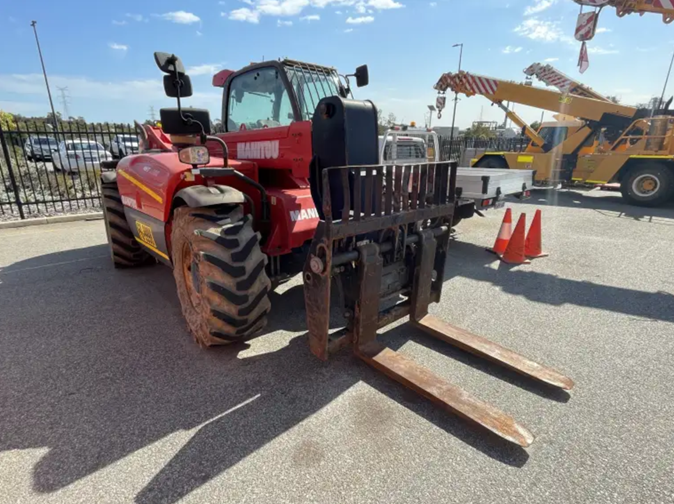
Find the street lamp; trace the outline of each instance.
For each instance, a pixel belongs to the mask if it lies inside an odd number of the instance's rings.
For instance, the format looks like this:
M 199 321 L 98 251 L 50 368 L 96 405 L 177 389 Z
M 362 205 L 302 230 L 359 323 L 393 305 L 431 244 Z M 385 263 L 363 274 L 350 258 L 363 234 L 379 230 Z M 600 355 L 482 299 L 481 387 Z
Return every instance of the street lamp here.
M 54 125 L 55 129 L 58 130 L 58 125 L 57 118 L 53 103 L 46 71 L 44 63 L 40 45 L 36 28 L 37 21 L 31 21 L 31 25 L 34 31 L 35 38 L 39 56 L 42 68 L 47 91 L 51 109 L 53 117 Z
M 432 120 L 433 114 L 436 110 L 436 107 L 433 105 L 428 105 L 429 114 L 429 118 L 428 127 L 430 129 L 432 125 Z
M 452 124 L 450 134 L 450 157 L 451 155 L 451 148 L 453 147 L 452 143 L 454 134 L 455 120 L 458 98 L 458 92 L 455 92 L 454 106 L 453 109 Z M 462 55 L 464 43 L 458 43 L 451 46 L 454 48 L 459 47 L 460 49 L 459 61 L 458 68 L 458 72 L 461 72 Z

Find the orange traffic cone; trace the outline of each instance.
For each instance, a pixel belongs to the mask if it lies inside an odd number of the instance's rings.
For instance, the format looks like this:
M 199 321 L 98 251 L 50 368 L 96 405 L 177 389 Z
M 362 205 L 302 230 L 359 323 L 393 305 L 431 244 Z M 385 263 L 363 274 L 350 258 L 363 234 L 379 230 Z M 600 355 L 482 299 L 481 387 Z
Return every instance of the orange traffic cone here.
M 512 212 L 510 208 L 507 208 L 506 212 L 493 248 L 488 249 L 486 250 L 500 256 L 505 252 L 512 235 Z
M 532 258 L 547 257 L 550 254 L 542 252 L 542 235 L 541 212 L 539 208 L 536 212 L 525 241 L 525 256 Z
M 499 258 L 504 262 L 508 264 L 528 264 L 532 261 L 527 260 L 525 256 L 525 238 L 526 216 L 523 212 L 520 217 L 504 254 Z

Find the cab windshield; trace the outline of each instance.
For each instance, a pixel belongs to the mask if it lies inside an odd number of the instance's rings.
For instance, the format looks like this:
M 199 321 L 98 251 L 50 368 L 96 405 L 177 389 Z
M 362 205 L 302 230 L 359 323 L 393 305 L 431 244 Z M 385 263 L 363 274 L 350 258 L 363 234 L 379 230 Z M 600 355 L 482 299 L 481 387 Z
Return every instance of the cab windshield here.
M 288 78 L 298 100 L 302 120 L 311 120 L 316 107 L 321 99 L 332 96 L 340 95 L 340 84 L 338 74 L 334 71 L 326 71 L 322 68 L 313 68 L 303 66 L 287 66 L 286 71 Z

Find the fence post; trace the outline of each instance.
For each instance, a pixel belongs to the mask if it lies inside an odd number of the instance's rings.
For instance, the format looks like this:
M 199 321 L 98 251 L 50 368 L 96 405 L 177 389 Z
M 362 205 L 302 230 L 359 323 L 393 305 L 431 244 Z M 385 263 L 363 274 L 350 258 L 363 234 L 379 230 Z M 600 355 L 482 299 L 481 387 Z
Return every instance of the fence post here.
M 15 198 L 15 203 L 19 211 L 20 218 L 25 220 L 25 215 L 23 209 L 18 188 L 12 166 L 11 158 L 9 153 L 9 149 L 5 137 L 5 133 L 0 124 L 0 143 L 2 147 L 4 157 L 7 164 L 9 177 L 12 188 Z

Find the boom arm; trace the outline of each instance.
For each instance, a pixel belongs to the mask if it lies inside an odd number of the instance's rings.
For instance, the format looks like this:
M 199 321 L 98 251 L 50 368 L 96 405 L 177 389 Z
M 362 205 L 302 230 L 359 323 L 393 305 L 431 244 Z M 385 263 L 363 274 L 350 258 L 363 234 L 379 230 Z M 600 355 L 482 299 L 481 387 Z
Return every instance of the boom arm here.
M 509 101 L 591 121 L 598 121 L 615 119 L 619 120 L 623 119 L 627 122 L 636 115 L 637 109 L 605 101 L 573 95 L 566 95 L 558 92 L 517 83 L 469 73 L 463 71 L 456 73 L 444 73 L 433 88 L 442 93 L 449 89 L 456 93 L 462 93 L 469 97 L 478 94 L 484 96 L 493 102 L 501 105 L 505 102 Z
M 654 13 L 662 15 L 664 23 L 668 24 L 674 21 L 674 1 L 670 0 L 608 0 L 604 1 L 600 0 L 573 0 L 577 3 L 581 5 L 601 7 L 606 6 L 614 7 L 618 16 L 623 17 L 628 14 L 637 13 L 641 15 L 645 13 Z
M 603 101 L 610 102 L 610 100 L 587 86 L 573 79 L 555 68 L 551 65 L 544 65 L 540 63 L 534 63 L 523 71 L 528 76 L 535 76 L 541 81 L 547 85 L 556 87 L 561 92 L 565 94 L 571 94 Z

